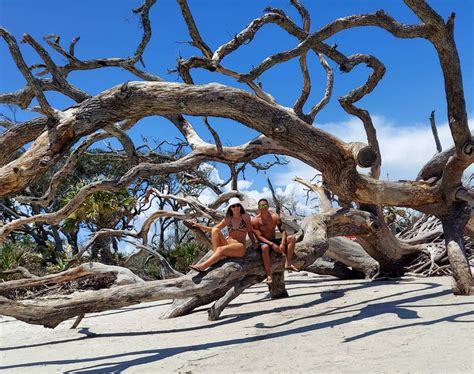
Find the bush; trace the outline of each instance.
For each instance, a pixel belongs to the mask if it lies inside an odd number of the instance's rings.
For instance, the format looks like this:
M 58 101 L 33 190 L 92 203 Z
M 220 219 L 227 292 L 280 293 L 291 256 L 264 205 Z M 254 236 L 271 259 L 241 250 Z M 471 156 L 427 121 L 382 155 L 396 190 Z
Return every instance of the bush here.
M 41 255 L 35 252 L 36 246 L 29 240 L 26 239 L 22 241 L 13 242 L 9 241 L 2 246 L 0 246 L 0 272 L 20 266 L 24 267 L 31 271 L 37 270 L 40 266 L 43 260 Z
M 177 246 L 168 253 L 168 260 L 174 269 L 181 272 L 186 272 L 189 265 L 190 265 L 204 255 L 205 250 L 195 241 L 191 241 L 190 243 L 182 244 Z

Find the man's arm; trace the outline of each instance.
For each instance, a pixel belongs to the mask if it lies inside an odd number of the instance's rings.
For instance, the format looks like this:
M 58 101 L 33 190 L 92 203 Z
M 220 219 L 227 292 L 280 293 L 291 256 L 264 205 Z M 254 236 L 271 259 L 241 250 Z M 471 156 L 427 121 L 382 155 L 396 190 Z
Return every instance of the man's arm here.
M 259 230 L 258 229 L 258 222 L 255 221 L 257 220 L 252 220 L 253 231 L 255 235 L 258 240 L 259 241 L 266 244 L 270 246 L 273 250 L 278 251 L 280 250 L 278 246 L 274 243 L 268 239 L 264 237 L 261 231 Z
M 254 219 L 252 219 L 252 225 L 253 231 L 257 239 L 261 242 L 267 244 L 271 246 L 273 243 L 269 240 L 264 237 L 262 233 L 258 228 L 258 222 Z
M 246 222 L 248 234 L 254 248 L 256 248 L 257 244 L 256 238 L 251 221 L 250 216 L 247 215 L 244 219 Z
M 276 220 L 277 226 L 281 234 L 281 244 L 283 247 L 286 246 L 287 242 L 287 233 L 283 226 L 280 216 L 277 216 L 277 222 Z

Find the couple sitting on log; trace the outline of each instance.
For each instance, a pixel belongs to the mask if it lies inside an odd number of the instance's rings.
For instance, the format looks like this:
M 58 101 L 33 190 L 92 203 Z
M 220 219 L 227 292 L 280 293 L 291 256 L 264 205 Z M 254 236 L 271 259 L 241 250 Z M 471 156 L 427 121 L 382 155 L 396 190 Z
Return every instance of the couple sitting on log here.
M 243 257 L 246 252 L 246 237 L 248 233 L 252 246 L 256 250 L 261 250 L 265 270 L 267 277 L 266 281 L 268 284 L 272 283 L 272 275 L 270 261 L 270 251 L 273 250 L 277 254 L 286 253 L 285 268 L 287 270 L 299 271 L 292 263 L 292 259 L 295 246 L 295 237 L 287 234 L 283 227 L 281 219 L 279 215 L 269 210 L 269 204 L 267 199 L 260 199 L 258 202 L 258 215 L 252 218 L 246 213 L 241 201 L 237 198 L 230 198 L 226 211 L 226 217 L 215 226 L 210 227 L 195 223 L 194 226 L 211 233 L 213 253 L 210 258 L 201 263 L 189 266 L 192 269 L 201 272 L 216 263 L 224 257 Z M 275 228 L 278 227 L 281 233 L 281 239 L 275 239 Z M 225 238 L 221 231 L 227 226 L 229 235 Z

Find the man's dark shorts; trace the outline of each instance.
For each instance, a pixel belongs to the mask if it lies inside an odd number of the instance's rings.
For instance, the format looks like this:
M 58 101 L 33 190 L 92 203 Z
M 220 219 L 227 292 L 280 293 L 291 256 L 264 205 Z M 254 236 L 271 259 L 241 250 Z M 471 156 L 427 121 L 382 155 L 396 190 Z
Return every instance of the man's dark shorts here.
M 282 239 L 280 238 L 276 239 L 276 238 L 272 240 L 271 241 L 271 242 L 279 246 L 280 246 Z M 259 252 L 263 251 L 262 250 L 261 246 L 267 243 L 264 243 L 260 242 L 256 250 Z M 275 253 L 279 254 L 279 252 L 275 252 L 272 248 L 269 249 Z

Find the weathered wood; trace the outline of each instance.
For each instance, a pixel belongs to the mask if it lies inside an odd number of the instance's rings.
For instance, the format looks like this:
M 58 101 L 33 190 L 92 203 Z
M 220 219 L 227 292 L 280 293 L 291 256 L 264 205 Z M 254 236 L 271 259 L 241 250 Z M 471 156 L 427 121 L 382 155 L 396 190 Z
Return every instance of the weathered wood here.
M 272 283 L 268 285 L 269 293 L 270 291 L 270 296 L 272 299 L 276 299 L 289 297 L 289 295 L 286 289 L 284 279 L 284 271 L 273 271 L 272 274 Z
M 216 301 L 208 311 L 208 318 L 211 322 L 219 319 L 220 315 L 224 309 L 230 302 L 241 294 L 244 290 L 261 281 L 263 277 L 255 276 L 250 276 L 244 278 L 232 287 L 221 297 Z
M 33 278 L 37 278 L 37 276 L 29 272 L 25 267 L 19 266 L 15 268 L 2 271 L 1 274 L 5 274 L 6 275 L 20 273 L 22 274 L 24 278 L 29 278 L 29 279 Z
M 459 203 L 457 209 L 453 208 L 453 213 L 442 220 L 448 257 L 451 265 L 455 282 L 453 286 L 453 290 L 455 294 L 466 295 L 472 294 L 474 290 L 474 281 L 469 262 L 467 258 L 463 235 L 464 235 L 463 228 L 470 217 L 471 209 L 464 203 Z
M 378 263 L 375 259 L 368 255 L 361 245 L 354 241 L 343 237 L 336 237 L 328 239 L 329 246 L 325 254 L 326 255 L 365 275 L 365 279 L 370 279 L 378 275 L 380 268 Z
M 119 285 L 134 283 L 143 283 L 142 279 L 138 277 L 129 270 L 121 267 L 106 265 L 99 263 L 89 262 L 91 263 L 85 263 L 77 267 L 57 274 L 53 274 L 42 277 L 37 277 L 11 281 L 0 283 L 0 295 L 3 295 L 14 289 L 26 289 L 52 285 L 67 282 L 81 278 L 86 276 L 95 275 L 112 274 L 115 278 L 114 284 Z
M 335 261 L 325 256 L 319 258 L 311 265 L 305 268 L 304 270 L 310 272 L 323 275 L 328 275 L 336 277 L 342 279 L 357 279 L 362 277 L 362 274 L 354 270 L 350 269 L 343 264 Z
M 203 55 L 179 60 L 177 69 L 184 83 L 169 83 L 159 77 L 140 70 L 134 65 L 140 60 L 151 37 L 149 12 L 155 1 L 151 0 L 134 10 L 140 15 L 144 34 L 132 57 L 81 61 L 75 56 L 72 43 L 69 53 L 60 47 L 58 40 L 47 38 L 49 44 L 68 60 L 66 65 L 58 66 L 43 47 L 26 33 L 24 40 L 36 50 L 51 77 L 46 79 L 33 77 L 13 36 L 0 27 L 0 35 L 7 43 L 16 65 L 27 81 L 27 86 L 17 92 L 0 95 L 0 103 L 17 105 L 24 109 L 36 98 L 45 117 L 15 126 L 0 135 L 0 160 L 0 197 L 14 196 L 27 188 L 63 159 L 80 139 L 105 129 L 120 140 L 131 157 L 138 163 L 118 179 L 98 181 L 85 186 L 66 205 L 55 211 L 19 218 L 0 226 L 0 245 L 14 230 L 36 222 L 56 225 L 74 212 L 90 194 L 99 191 L 118 191 L 142 178 L 179 172 L 208 161 L 235 163 L 249 162 L 264 154 L 279 154 L 291 156 L 320 171 L 326 187 L 339 198 L 342 207 L 351 207 L 354 203 L 375 214 L 350 209 L 326 207 L 320 216 L 306 217 L 301 224 L 305 235 L 295 254 L 298 267 L 309 267 L 328 249 L 328 237 L 353 234 L 366 251 L 379 262 L 381 271 L 398 270 L 408 259 L 426 249 L 422 240 L 403 241 L 393 236 L 383 219 L 382 205 L 409 207 L 442 219 L 448 255 L 453 269 L 457 292 L 468 294 L 472 281 L 462 236 L 464 229 L 472 233 L 473 229 L 466 210 L 472 207 L 472 193 L 459 190 L 464 170 L 474 162 L 474 145 L 468 124 L 459 57 L 454 39 L 454 13 L 446 21 L 424 1 L 404 0 L 420 20 L 417 24 L 402 24 L 383 11 L 339 18 L 312 33 L 309 28 L 309 15 L 298 1 L 292 2 L 305 21 L 302 29 L 282 11 L 272 8 L 214 51 L 203 41 L 185 0 L 178 1 L 192 39 Z M 438 55 L 444 79 L 448 117 L 454 148 L 429 162 L 417 181 L 380 182 L 381 153 L 372 119 L 367 110 L 356 106 L 384 77 L 385 67 L 375 56 L 355 53 L 349 57 L 324 42 L 353 27 L 375 27 L 386 30 L 397 38 L 424 38 L 432 44 Z M 223 299 L 215 306 L 217 310 L 241 290 L 237 284 L 247 277 L 259 277 L 263 270 L 255 253 L 248 253 L 244 259 L 225 261 L 203 274 L 189 274 L 172 281 L 131 285 L 49 299 L 20 301 L 1 299 L 0 312 L 30 322 L 53 327 L 65 319 L 93 311 L 99 311 L 146 301 L 170 298 L 185 298 L 181 311 L 206 300 Z M 369 146 L 345 142 L 317 128 L 308 125 L 331 96 L 333 75 L 322 55 L 336 62 L 342 72 L 349 73 L 358 65 L 365 64 L 371 71 L 364 83 L 338 98 L 342 108 L 363 122 Z M 116 124 L 126 122 L 135 123 L 143 117 L 161 115 L 170 120 L 182 134 L 191 151 L 179 159 L 157 163 L 147 162 L 136 157 L 133 144 Z M 234 71 L 222 65 L 224 58 L 253 39 L 262 26 L 270 22 L 298 39 L 298 44 L 293 48 L 266 57 L 247 72 Z M 303 91 L 293 110 L 282 106 L 256 82 L 269 69 L 294 58 L 300 59 L 304 83 Z M 216 146 L 203 140 L 184 116 L 211 116 L 232 119 L 263 134 L 248 143 L 233 147 Z M 141 82 L 126 82 L 91 97 L 66 81 L 70 71 L 119 66 L 141 78 Z M 310 90 L 306 61 L 307 52 L 316 52 L 329 75 L 324 99 L 305 116 L 302 109 Z M 247 85 L 254 92 L 219 84 L 195 85 L 190 72 L 197 68 L 218 72 Z M 87 268 L 81 268 L 46 280 L 38 278 L 20 283 L 30 288 L 87 276 Z M 72 98 L 77 104 L 62 110 L 52 109 L 43 92 L 53 90 Z M 274 295 L 283 295 L 282 260 L 272 263 L 273 271 L 282 276 L 272 286 Z M 9 155 L 32 139 L 32 145 L 11 161 Z M 358 173 L 357 165 L 371 166 L 370 176 Z M 140 233 L 144 246 L 149 221 Z M 51 196 L 49 192 L 39 200 L 46 205 Z M 188 219 L 189 215 L 177 212 L 180 218 Z M 344 260 L 349 264 L 350 256 L 344 255 Z

